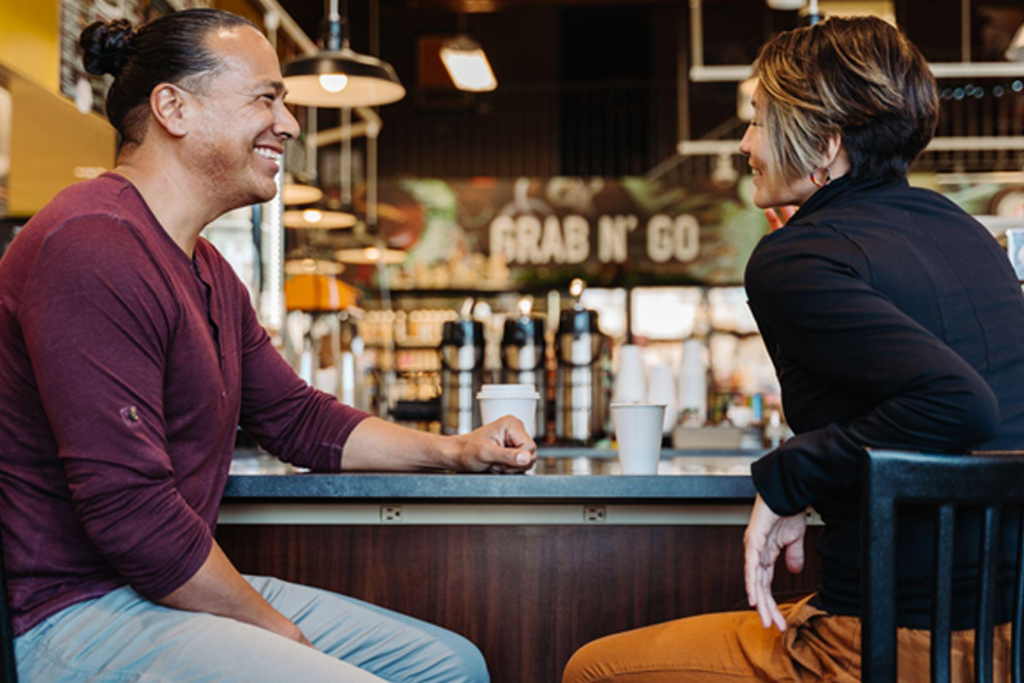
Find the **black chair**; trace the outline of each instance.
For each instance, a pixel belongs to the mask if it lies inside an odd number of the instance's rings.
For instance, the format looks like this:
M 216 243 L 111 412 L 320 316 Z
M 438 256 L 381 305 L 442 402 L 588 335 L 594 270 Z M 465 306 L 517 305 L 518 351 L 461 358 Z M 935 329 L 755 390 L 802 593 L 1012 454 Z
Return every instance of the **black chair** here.
M 6 574 L 3 553 L 2 540 L 0 540 L 0 642 L 0 650 L 2 650 L 2 669 L 0 669 L 0 683 L 17 683 L 18 679 L 14 654 L 14 640 L 6 581 Z
M 1024 637 L 1024 513 L 1024 453 L 972 455 L 926 455 L 874 450 L 866 457 L 862 504 L 862 680 L 866 683 L 895 683 L 897 654 L 896 619 L 896 521 L 898 504 L 927 504 L 935 510 L 934 585 L 932 596 L 931 681 L 939 683 L 950 681 L 955 526 L 971 518 L 979 530 L 974 624 L 975 636 L 975 683 L 992 683 L 993 671 L 993 634 L 996 609 L 1009 607 L 1012 617 L 1012 682 L 1022 683 L 1022 641 Z M 1013 563 L 1013 605 L 997 605 L 997 561 L 1002 551 L 1004 564 Z M 1004 557 L 1008 550 L 1014 557 Z

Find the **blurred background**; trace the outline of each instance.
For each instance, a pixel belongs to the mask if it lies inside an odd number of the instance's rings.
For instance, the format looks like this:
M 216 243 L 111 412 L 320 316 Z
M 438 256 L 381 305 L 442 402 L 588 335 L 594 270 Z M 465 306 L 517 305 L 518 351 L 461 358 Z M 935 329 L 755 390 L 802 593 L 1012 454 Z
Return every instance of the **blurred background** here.
M 606 443 L 608 406 L 628 384 L 636 399 L 667 403 L 665 441 L 679 447 L 767 447 L 787 436 L 774 373 L 746 306 L 742 267 L 768 225 L 751 201 L 750 171 L 737 148 L 750 116 L 750 64 L 771 34 L 834 15 L 874 14 L 899 25 L 928 57 L 938 81 L 942 106 L 938 136 L 913 169 L 912 182 L 944 193 L 988 225 L 1024 277 L 1024 8 L 1018 0 L 260 0 L 0 0 L 0 237 L 5 245 L 28 218 L 63 187 L 113 168 L 117 140 L 102 116 L 106 80 L 83 73 L 76 36 L 89 21 L 125 17 L 140 21 L 186 6 L 216 6 L 251 18 L 275 45 L 289 78 L 301 77 L 315 59 L 358 64 L 341 94 L 356 92 L 356 78 L 370 77 L 369 96 L 293 105 L 304 134 L 288 146 L 281 197 L 265 205 L 240 209 L 211 224 L 205 234 L 232 262 L 285 356 L 308 382 L 357 406 L 424 430 L 458 432 L 474 426 L 471 393 L 484 381 L 531 382 L 542 391 L 541 435 L 548 443 Z M 374 101 L 374 88 L 391 95 Z

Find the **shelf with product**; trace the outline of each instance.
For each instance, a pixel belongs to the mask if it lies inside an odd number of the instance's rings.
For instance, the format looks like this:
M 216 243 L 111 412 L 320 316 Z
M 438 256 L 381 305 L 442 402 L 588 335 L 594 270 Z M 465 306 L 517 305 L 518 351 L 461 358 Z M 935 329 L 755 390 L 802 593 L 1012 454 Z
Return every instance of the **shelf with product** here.
M 424 420 L 440 399 L 442 374 L 442 337 L 445 324 L 463 318 L 479 322 L 485 341 L 477 373 L 482 383 L 500 381 L 501 358 L 499 344 L 505 319 L 525 305 L 532 311 L 535 300 L 508 292 L 483 292 L 467 290 L 447 290 L 442 294 L 433 291 L 428 297 L 421 292 L 408 296 L 403 292 L 392 292 L 389 308 L 378 307 L 381 302 L 367 295 L 360 332 L 365 344 L 365 364 L 369 371 L 367 378 L 374 399 L 372 409 L 379 415 L 420 428 L 440 431 L 438 420 Z
M 777 381 L 740 287 L 708 286 L 657 286 L 628 288 L 591 287 L 580 294 L 579 305 L 597 312 L 601 332 L 607 337 L 609 351 L 604 370 L 613 401 L 624 347 L 628 342 L 640 348 L 644 400 L 666 403 L 670 411 L 666 423 L 666 444 L 671 444 L 674 433 L 681 447 L 760 447 L 774 439 L 760 436 L 771 419 L 781 424 L 772 434 L 784 433 Z M 481 373 L 484 382 L 501 381 L 502 369 L 501 342 L 505 321 L 518 315 L 524 297 L 512 292 L 450 290 L 444 294 L 391 292 L 392 310 L 373 309 L 376 302 L 368 295 L 360 330 L 365 342 L 367 368 L 373 368 L 373 383 L 393 382 L 387 397 L 380 396 L 376 407 L 383 414 L 415 412 L 416 403 L 439 400 L 442 368 L 439 352 L 444 322 L 459 319 L 457 308 L 466 304 L 463 295 L 475 295 L 467 316 L 482 323 L 485 340 Z M 545 355 L 543 366 L 547 376 L 548 422 L 554 421 L 554 384 L 558 361 L 554 347 L 559 315 L 575 303 L 566 291 L 550 290 L 532 294 L 533 314 L 545 322 Z
M 666 403 L 665 445 L 680 449 L 723 448 L 758 449 L 781 440 L 786 433 L 782 418 L 779 386 L 774 369 L 748 307 L 744 288 L 732 286 L 634 288 L 631 293 L 631 318 L 630 339 L 639 359 L 623 365 L 630 354 L 621 354 L 613 360 L 619 384 L 632 384 L 649 402 Z M 629 379 L 629 372 L 642 374 L 639 379 Z

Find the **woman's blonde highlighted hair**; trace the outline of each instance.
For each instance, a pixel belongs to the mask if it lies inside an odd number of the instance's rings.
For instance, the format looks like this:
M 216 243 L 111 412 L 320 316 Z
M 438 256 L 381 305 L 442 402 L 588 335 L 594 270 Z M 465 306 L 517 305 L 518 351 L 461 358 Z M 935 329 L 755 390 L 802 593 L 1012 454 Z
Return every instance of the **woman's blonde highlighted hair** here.
M 831 18 L 814 25 L 778 34 L 764 45 L 753 68 L 758 79 L 758 117 L 769 137 L 770 165 L 789 182 L 818 169 L 830 139 L 838 135 L 850 158 L 852 178 L 896 180 L 905 177 L 909 166 L 933 137 L 939 112 L 935 81 L 921 52 L 897 29 L 883 20 L 872 17 Z

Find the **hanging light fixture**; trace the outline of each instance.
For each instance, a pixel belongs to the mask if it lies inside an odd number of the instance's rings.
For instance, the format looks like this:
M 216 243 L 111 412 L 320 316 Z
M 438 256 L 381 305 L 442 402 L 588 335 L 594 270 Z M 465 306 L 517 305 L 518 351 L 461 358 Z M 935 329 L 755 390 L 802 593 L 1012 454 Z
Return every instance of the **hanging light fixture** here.
M 293 258 L 285 261 L 284 268 L 285 275 L 337 275 L 344 271 L 344 265 L 338 262 L 312 258 L 313 257 L 307 257 L 303 258 Z
M 346 212 L 313 208 L 300 210 L 285 210 L 283 216 L 284 227 L 296 229 L 334 229 L 349 228 L 355 225 L 357 221 L 356 216 Z
M 313 185 L 298 182 L 292 178 L 286 177 L 282 190 L 282 201 L 285 206 L 295 206 L 316 203 L 322 199 L 323 193 L 321 189 Z
M 282 72 L 288 93 L 285 101 L 298 105 L 340 108 L 362 106 L 375 106 L 392 103 L 403 98 L 406 92 L 392 66 L 374 57 L 357 53 L 350 48 L 346 20 L 338 12 L 338 0 L 328 0 L 328 13 L 322 38 L 322 50 L 315 54 L 296 58 L 283 65 Z
M 350 248 L 340 249 L 335 252 L 335 259 L 342 263 L 365 265 L 396 265 L 404 262 L 408 256 L 407 252 L 402 250 L 376 246 L 368 246 L 361 248 Z
M 486 92 L 495 90 L 497 86 L 497 81 L 486 54 L 480 44 L 465 35 L 460 35 L 443 45 L 440 51 L 440 57 L 449 75 L 456 86 L 460 90 L 472 92 Z

